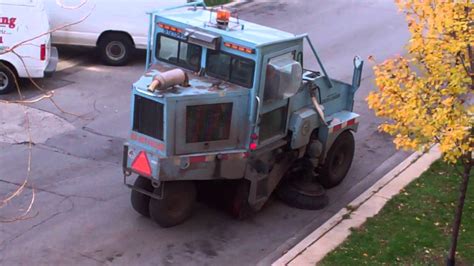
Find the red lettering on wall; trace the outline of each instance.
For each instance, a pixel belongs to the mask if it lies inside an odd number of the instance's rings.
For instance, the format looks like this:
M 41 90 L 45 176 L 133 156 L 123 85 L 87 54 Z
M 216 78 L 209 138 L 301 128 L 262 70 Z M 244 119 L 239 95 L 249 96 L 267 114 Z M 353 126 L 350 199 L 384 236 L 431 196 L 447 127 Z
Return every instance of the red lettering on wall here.
M 0 17 L 0 27 L 4 27 L 8 26 L 10 29 L 14 29 L 16 26 L 16 22 L 17 18 L 13 17 L 9 18 L 10 17 Z

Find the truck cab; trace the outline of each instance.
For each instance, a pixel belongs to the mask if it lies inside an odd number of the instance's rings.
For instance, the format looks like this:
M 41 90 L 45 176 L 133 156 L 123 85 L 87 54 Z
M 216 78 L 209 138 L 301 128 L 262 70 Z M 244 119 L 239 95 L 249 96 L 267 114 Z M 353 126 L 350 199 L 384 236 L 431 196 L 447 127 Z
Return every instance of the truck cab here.
M 314 197 L 321 200 L 316 204 L 288 203 L 297 207 L 318 209 L 327 201 L 322 186 L 331 187 L 341 182 L 350 167 L 354 150 L 353 134 L 358 128 L 358 115 L 352 112 L 354 94 L 360 81 L 361 61 L 355 68 L 355 82 L 348 84 L 329 78 L 321 63 L 319 72 L 303 69 L 303 43 L 307 39 L 319 62 L 319 58 L 307 35 L 296 35 L 239 19 L 228 10 L 198 7 L 199 3 L 193 3 L 184 7 L 150 13 L 150 35 L 145 73 L 133 86 L 131 104 L 132 115 L 130 137 L 124 148 L 123 166 L 126 184 L 132 189 L 132 206 L 141 214 L 152 217 L 161 226 L 170 226 L 180 223 L 190 216 L 190 210 L 196 194 L 195 183 L 204 180 L 241 180 L 238 196 L 233 203 L 239 217 L 244 212 L 260 210 L 277 187 L 289 187 L 282 183 L 296 178 L 290 177 L 295 165 L 306 165 L 305 171 L 313 173 L 321 168 L 327 175 L 318 179 L 316 173 L 308 180 Z M 140 175 L 133 185 L 128 185 L 126 178 L 133 173 Z M 336 142 L 341 147 L 335 156 L 331 150 Z M 290 197 L 287 189 L 281 189 L 282 199 Z M 345 136 L 342 145 L 338 139 L 341 135 Z M 330 166 L 325 166 L 330 158 Z

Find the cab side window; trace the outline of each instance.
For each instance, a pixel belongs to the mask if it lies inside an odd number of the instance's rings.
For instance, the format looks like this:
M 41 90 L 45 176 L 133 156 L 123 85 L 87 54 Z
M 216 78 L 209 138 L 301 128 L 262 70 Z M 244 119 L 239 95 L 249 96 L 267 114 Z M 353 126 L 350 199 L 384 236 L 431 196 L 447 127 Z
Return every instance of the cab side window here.
M 222 52 L 212 50 L 208 50 L 207 63 L 207 74 L 212 77 L 214 77 L 228 81 L 244 87 L 251 88 L 253 85 L 253 79 L 255 67 L 255 63 L 253 60 Z
M 199 71 L 201 60 L 202 47 L 197 45 L 192 44 L 176 39 L 162 35 L 159 35 L 157 46 L 158 46 L 157 52 L 157 56 L 160 60 L 168 62 L 188 69 L 194 71 Z
M 230 76 L 230 71 L 229 67 L 231 62 L 231 56 L 227 54 L 215 52 L 210 50 L 208 50 L 207 65 L 207 73 L 211 76 L 225 80 L 229 80 Z
M 173 63 L 177 63 L 178 61 L 178 50 L 179 49 L 175 48 L 179 46 L 179 41 L 174 39 L 163 37 L 161 38 L 160 39 L 160 48 L 158 51 L 158 57 L 165 60 Z
M 233 58 L 232 63 L 232 68 L 230 80 L 235 83 L 241 85 L 248 87 L 251 87 L 253 82 L 252 83 L 254 67 L 254 62 L 250 60 L 235 58 Z

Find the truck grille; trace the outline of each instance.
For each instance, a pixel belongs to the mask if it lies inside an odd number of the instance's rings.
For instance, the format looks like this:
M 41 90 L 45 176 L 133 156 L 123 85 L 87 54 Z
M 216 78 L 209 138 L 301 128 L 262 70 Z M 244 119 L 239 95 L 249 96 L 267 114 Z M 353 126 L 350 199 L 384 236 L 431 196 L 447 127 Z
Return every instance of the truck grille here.
M 134 112 L 133 130 L 138 132 L 149 136 L 159 140 L 163 140 L 163 128 L 164 124 L 163 119 L 164 108 L 162 104 L 137 95 L 135 95 Z
M 189 143 L 203 142 L 223 140 L 229 139 L 230 133 L 233 103 L 220 103 L 218 104 L 211 104 L 188 106 L 186 108 L 186 142 Z

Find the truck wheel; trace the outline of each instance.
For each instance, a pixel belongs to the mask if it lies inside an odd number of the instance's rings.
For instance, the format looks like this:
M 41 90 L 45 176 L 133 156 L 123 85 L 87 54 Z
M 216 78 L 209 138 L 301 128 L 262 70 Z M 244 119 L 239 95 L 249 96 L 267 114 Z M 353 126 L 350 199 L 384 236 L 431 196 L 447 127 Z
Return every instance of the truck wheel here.
M 132 41 L 128 35 L 121 33 L 109 33 L 102 37 L 99 42 L 98 45 L 101 58 L 104 64 L 114 66 L 122 66 L 126 64 L 129 60 L 130 56 L 133 51 L 134 46 Z
M 146 217 L 150 217 L 149 211 L 149 207 L 150 197 L 146 195 L 132 189 L 131 194 L 131 202 L 133 209 L 139 213 L 140 214 Z M 138 176 L 134 183 L 134 186 L 145 190 L 151 193 L 152 193 L 154 188 L 153 187 L 150 180 L 147 178 L 140 176 Z
M 337 186 L 344 179 L 348 172 L 351 166 L 353 159 L 355 147 L 354 137 L 350 131 L 345 131 L 339 135 L 328 152 L 324 165 L 319 169 L 319 173 L 318 180 L 325 188 L 331 188 Z
M 13 70 L 2 64 L 0 64 L 0 95 L 2 94 L 6 94 L 12 92 L 15 88 L 15 81 L 16 77 L 14 74 Z
M 301 209 L 314 210 L 318 210 L 323 208 L 328 205 L 329 199 L 324 188 L 319 183 L 315 181 L 311 170 L 304 162 L 300 163 L 296 162 L 294 168 L 289 170 L 279 185 L 276 191 L 277 196 L 284 202 L 290 206 Z
M 159 187 L 155 189 L 155 192 L 158 196 L 161 192 L 162 199 L 159 200 L 151 198 L 149 205 L 149 210 L 151 218 L 162 227 L 171 227 L 180 224 L 190 217 L 192 213 L 194 203 L 196 199 L 196 189 L 195 184 L 191 181 L 171 181 L 169 182 L 164 182 L 160 185 L 164 188 Z

